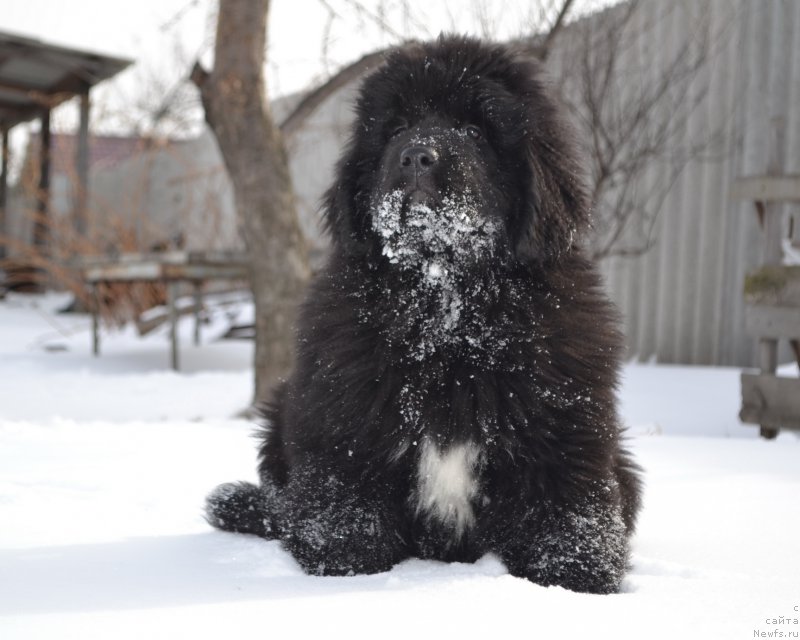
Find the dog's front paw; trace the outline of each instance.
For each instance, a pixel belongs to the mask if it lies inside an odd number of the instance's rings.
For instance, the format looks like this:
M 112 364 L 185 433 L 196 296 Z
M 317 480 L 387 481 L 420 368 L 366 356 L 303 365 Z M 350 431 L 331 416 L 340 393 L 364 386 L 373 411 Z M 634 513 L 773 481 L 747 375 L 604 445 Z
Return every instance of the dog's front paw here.
M 278 533 L 274 523 L 274 489 L 243 482 L 221 484 L 207 496 L 205 512 L 207 521 L 213 526 L 224 531 L 253 534 L 269 539 L 276 538 Z

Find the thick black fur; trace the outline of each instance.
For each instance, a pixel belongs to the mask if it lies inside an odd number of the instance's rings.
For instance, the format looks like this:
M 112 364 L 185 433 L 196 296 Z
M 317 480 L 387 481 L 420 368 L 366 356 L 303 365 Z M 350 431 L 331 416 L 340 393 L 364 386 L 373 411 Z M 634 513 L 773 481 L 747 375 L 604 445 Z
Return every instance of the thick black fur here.
M 490 551 L 500 556 L 511 573 L 539 583 L 599 594 L 619 591 L 640 500 L 639 473 L 622 446 L 614 395 L 622 349 L 617 315 L 602 291 L 598 273 L 576 244 L 589 219 L 588 203 L 571 133 L 550 96 L 538 65 L 510 48 L 444 36 L 434 43 L 409 45 L 390 54 L 385 64 L 363 82 L 351 138 L 326 199 L 325 216 L 334 244 L 327 268 L 315 279 L 300 315 L 296 367 L 269 407 L 260 455 L 260 485 L 225 484 L 208 497 L 208 518 L 215 527 L 280 539 L 308 573 L 331 575 L 380 572 L 411 556 L 469 562 Z M 460 532 L 453 522 L 419 506 L 421 444 L 432 442 L 441 453 L 470 442 L 477 453 L 470 467 L 477 489 L 468 495 L 472 518 Z M 443 202 L 457 200 L 467 193 L 470 251 L 451 243 L 438 246 L 409 226 L 412 213 L 448 211 Z M 380 207 L 397 214 L 398 229 L 380 226 Z M 412 252 L 410 260 L 398 259 L 396 248 Z

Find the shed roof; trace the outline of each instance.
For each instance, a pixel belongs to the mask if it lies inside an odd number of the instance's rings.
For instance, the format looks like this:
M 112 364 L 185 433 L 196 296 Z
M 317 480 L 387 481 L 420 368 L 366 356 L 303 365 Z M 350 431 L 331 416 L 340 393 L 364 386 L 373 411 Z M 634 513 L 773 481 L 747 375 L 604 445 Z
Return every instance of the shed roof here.
M 6 129 L 39 116 L 43 107 L 54 107 L 75 95 L 83 92 L 99 82 L 111 77 L 131 64 L 131 60 L 103 55 L 92 52 L 52 45 L 39 40 L 0 31 L 0 127 Z

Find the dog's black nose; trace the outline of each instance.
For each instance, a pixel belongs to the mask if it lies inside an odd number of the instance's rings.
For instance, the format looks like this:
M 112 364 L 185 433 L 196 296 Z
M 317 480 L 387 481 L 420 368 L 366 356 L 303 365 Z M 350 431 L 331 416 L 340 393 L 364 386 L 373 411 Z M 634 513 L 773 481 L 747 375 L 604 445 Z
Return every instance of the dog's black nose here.
M 438 152 L 430 146 L 416 145 L 405 147 L 401 152 L 400 157 L 400 163 L 402 167 L 407 168 L 413 167 L 417 173 L 422 173 L 430 169 L 438 160 Z

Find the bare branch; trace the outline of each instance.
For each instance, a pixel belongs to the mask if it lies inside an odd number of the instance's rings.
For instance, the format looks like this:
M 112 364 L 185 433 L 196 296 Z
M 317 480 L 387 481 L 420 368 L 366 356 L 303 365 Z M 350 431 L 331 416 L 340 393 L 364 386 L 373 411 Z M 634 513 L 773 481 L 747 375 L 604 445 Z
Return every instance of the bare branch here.
M 562 98 L 582 129 L 586 155 L 590 161 L 591 194 L 594 205 L 594 232 L 589 249 L 595 257 L 640 255 L 654 246 L 657 219 L 669 193 L 689 163 L 714 156 L 709 151 L 720 137 L 716 130 L 704 131 L 700 138 L 688 139 L 687 132 L 694 113 L 706 102 L 709 84 L 703 77 L 714 49 L 708 25 L 700 19 L 682 45 L 643 65 L 640 48 L 648 30 L 666 18 L 665 11 L 681 10 L 674 5 L 654 14 L 635 1 L 611 8 L 578 24 L 570 42 L 572 49 L 560 70 Z
M 213 111 L 210 104 L 209 87 L 209 82 L 210 74 L 201 64 L 198 59 L 193 66 L 190 76 L 190 80 L 199 90 L 202 104 L 206 121 L 213 131 L 215 124 L 213 117 Z
M 287 117 L 283 121 L 280 125 L 281 132 L 290 139 L 303 125 L 312 114 L 334 93 L 358 78 L 368 70 L 376 66 L 382 62 L 387 50 L 381 50 L 366 55 L 342 69 L 324 83 L 307 94 Z
M 209 76 L 209 72 L 201 65 L 199 61 L 196 61 L 192 68 L 190 76 L 190 79 L 201 91 Z
M 553 43 L 563 28 L 567 15 L 575 0 L 564 0 L 561 8 L 553 24 L 549 30 L 542 43 L 535 51 L 536 57 L 543 61 L 547 59 L 550 53 Z
M 359 15 L 365 17 L 376 25 L 385 33 L 397 40 L 402 40 L 403 36 L 393 28 L 391 24 L 379 13 L 375 13 L 366 8 L 363 3 L 358 0 L 342 0 L 349 6 Z

